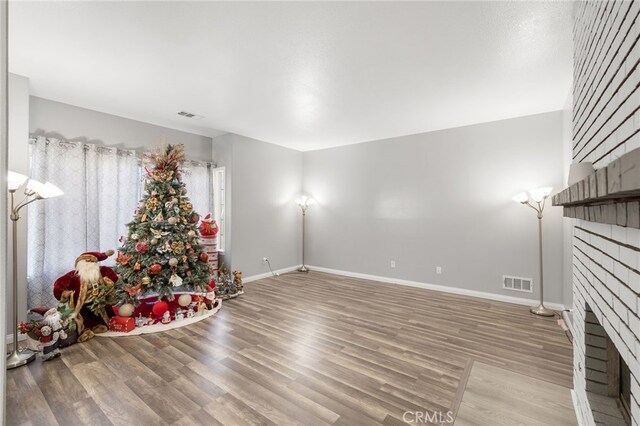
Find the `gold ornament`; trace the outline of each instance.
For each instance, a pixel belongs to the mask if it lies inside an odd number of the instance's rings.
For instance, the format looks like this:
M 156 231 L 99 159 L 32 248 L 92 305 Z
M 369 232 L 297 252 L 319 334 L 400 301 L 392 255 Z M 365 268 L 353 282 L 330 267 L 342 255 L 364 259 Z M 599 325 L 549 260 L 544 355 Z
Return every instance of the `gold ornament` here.
M 184 252 L 185 248 L 185 247 L 183 242 L 173 242 L 171 245 L 171 249 L 174 253 L 178 254 L 182 254 Z
M 158 207 L 159 206 L 159 202 L 157 198 L 153 197 L 154 198 L 149 198 L 146 203 L 146 207 L 148 210 L 152 210 Z

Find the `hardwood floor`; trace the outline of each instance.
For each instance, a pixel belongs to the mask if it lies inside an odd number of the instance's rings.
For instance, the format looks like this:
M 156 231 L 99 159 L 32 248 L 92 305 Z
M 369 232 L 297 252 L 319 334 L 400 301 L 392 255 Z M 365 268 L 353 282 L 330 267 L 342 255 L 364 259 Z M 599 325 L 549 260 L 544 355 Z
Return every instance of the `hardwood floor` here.
M 7 373 L 7 424 L 203 424 L 207 425 L 228 424 L 374 425 L 419 424 L 426 419 L 438 423 L 435 413 L 456 415 L 463 399 L 465 386 L 475 361 L 538 379 L 555 387 L 571 388 L 571 345 L 553 319 L 534 317 L 524 306 L 313 272 L 306 274 L 293 273 L 248 283 L 244 297 L 226 302 L 218 315 L 191 326 L 153 335 L 113 338 L 99 338 L 64 349 L 61 359 L 45 363 L 39 361 Z
M 570 392 L 566 387 L 561 386 L 485 364 L 479 361 L 474 363 L 456 420 L 456 426 L 468 426 L 488 424 L 496 426 L 529 425 L 543 426 L 552 425 L 577 425 L 577 421 Z

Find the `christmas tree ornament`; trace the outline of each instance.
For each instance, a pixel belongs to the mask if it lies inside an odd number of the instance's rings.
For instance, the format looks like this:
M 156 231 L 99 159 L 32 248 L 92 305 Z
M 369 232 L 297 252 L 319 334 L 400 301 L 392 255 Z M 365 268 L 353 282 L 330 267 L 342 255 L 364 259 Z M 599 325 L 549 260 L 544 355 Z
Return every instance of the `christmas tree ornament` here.
M 118 308 L 118 315 L 122 317 L 129 317 L 133 315 L 135 309 L 133 305 L 129 303 L 125 303 Z
M 174 287 L 179 287 L 181 286 L 183 281 L 181 277 L 174 273 L 170 278 L 169 281 L 173 286 Z
M 154 238 L 153 237 L 150 241 L 151 246 L 152 245 L 156 245 L 158 243 L 158 239 Z
M 138 271 L 141 270 L 141 264 L 138 262 L 136 262 L 133 267 L 134 271 Z
M 200 218 L 199 214 L 193 211 L 189 217 L 189 222 L 193 224 L 197 224 Z
M 139 285 L 135 285 L 137 286 L 133 287 L 126 285 L 123 289 L 131 298 L 135 297 L 141 290 L 141 286 Z
M 193 237 L 196 235 L 196 232 L 192 230 L 190 230 L 187 234 L 188 236 Z
M 208 254 L 205 252 L 201 252 L 199 256 L 199 260 L 202 262 L 207 262 L 208 258 Z
M 152 310 L 153 314 L 158 317 L 163 317 L 164 313 L 168 311 L 168 305 L 166 302 L 162 301 L 158 301 L 153 305 Z
M 126 255 L 119 251 L 117 257 L 116 262 L 123 266 L 128 264 L 128 263 L 132 258 L 134 256 L 130 255 Z
M 153 275 L 155 275 L 159 274 L 162 270 L 162 265 L 155 263 L 157 264 L 152 264 L 149 268 L 149 273 Z
M 156 223 L 160 223 L 164 222 L 164 217 L 162 213 L 160 213 L 154 218 L 154 222 Z
M 134 233 L 130 235 L 130 239 L 133 240 L 137 240 L 138 238 L 138 234 L 136 233 Z
M 145 242 L 140 242 L 136 244 L 135 248 L 137 252 L 143 254 L 149 251 L 149 245 Z
M 178 218 L 172 216 L 167 219 L 167 221 L 170 225 L 174 225 L 178 223 Z
M 151 228 L 150 231 L 155 239 L 161 239 L 166 236 L 170 234 L 168 231 L 164 231 L 157 229 L 155 229 Z
M 144 276 L 141 281 L 141 284 L 144 286 L 146 286 L 150 284 L 151 282 L 151 278 L 148 276 Z
M 176 267 L 178 264 L 178 259 L 174 257 L 175 258 L 170 258 L 168 264 L 172 267 Z
M 178 304 L 183 307 L 187 307 L 191 303 L 192 299 L 191 295 L 189 294 L 181 294 L 178 299 Z

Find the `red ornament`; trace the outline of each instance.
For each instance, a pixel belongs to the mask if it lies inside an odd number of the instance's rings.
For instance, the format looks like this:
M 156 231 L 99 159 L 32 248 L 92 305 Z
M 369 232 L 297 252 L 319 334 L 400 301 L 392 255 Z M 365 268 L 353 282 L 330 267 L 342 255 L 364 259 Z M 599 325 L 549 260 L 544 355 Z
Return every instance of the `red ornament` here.
M 194 212 L 193 211 L 189 218 L 189 222 L 195 224 L 199 221 L 200 217 L 198 213 Z
M 213 290 L 216 288 L 216 281 L 213 279 L 212 279 L 209 284 L 210 289 Z
M 151 265 L 149 268 L 149 273 L 153 275 L 155 275 L 159 274 L 162 270 L 162 265 L 156 263 L 156 264 Z
M 207 262 L 208 260 L 208 255 L 205 251 L 201 252 L 199 256 L 199 260 L 203 262 Z
M 152 310 L 153 314 L 157 316 L 158 317 L 162 317 L 164 313 L 168 310 L 168 304 L 163 301 L 159 301 L 153 305 Z
M 140 253 L 146 253 L 149 249 L 149 245 L 145 242 L 138 242 L 135 247 L 137 252 Z

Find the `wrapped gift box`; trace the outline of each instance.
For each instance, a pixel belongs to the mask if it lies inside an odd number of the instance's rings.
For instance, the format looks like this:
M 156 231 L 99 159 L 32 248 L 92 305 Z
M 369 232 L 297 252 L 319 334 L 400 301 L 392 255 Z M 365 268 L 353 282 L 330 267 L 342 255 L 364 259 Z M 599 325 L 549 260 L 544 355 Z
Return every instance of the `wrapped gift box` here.
M 129 332 L 135 329 L 135 323 L 134 318 L 130 317 L 125 317 L 115 316 L 110 319 L 109 323 L 109 327 L 110 331 L 121 332 Z

